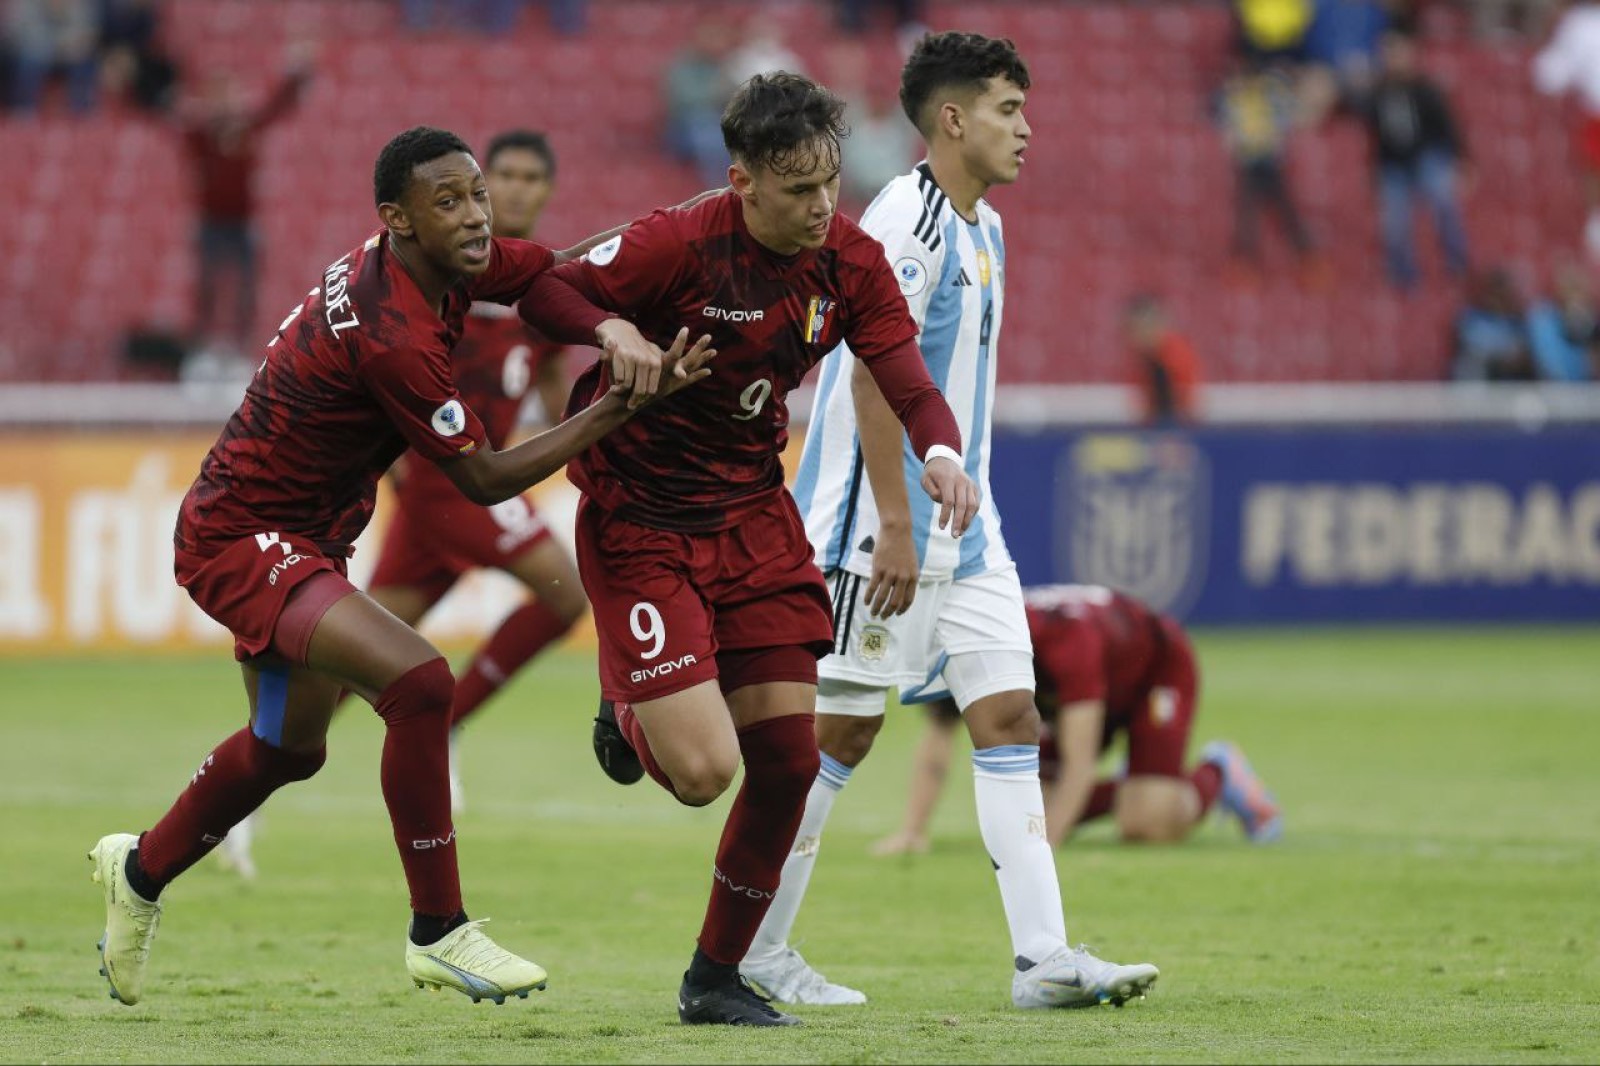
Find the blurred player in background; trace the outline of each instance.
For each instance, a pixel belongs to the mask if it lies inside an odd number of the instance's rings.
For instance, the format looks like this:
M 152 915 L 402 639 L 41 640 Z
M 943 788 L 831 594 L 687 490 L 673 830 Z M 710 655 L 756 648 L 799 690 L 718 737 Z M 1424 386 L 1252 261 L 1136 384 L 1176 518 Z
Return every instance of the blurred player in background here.
M 827 356 L 795 489 L 818 562 L 832 585 L 835 644 L 820 666 L 817 728 L 822 762 L 776 898 L 741 970 L 781 1002 L 839 1005 L 866 1002 L 861 992 L 829 982 L 789 946 L 790 933 L 815 864 L 820 837 L 835 798 L 869 750 L 882 724 L 888 687 L 921 682 L 943 654 L 944 674 L 971 732 L 978 816 L 984 845 L 994 867 L 1012 944 L 1012 1002 L 1022 1008 L 1085 1007 L 1140 996 L 1159 975 L 1154 965 L 1114 965 L 1068 944 L 1054 854 L 1045 839 L 1031 651 L 1020 586 L 988 487 L 996 350 L 1004 302 L 1005 255 L 1000 217 L 982 197 L 991 186 L 1017 181 L 1031 130 L 1022 112 L 1031 75 L 1010 41 L 951 31 L 921 39 L 901 72 L 901 105 L 927 143 L 927 160 L 885 187 L 863 217 L 863 228 L 881 242 L 917 328 L 928 370 L 957 413 L 967 445 L 964 468 L 985 493 L 975 521 L 961 540 L 939 529 L 926 502 L 910 496 L 921 467 L 851 343 Z
M 1179 623 L 1131 597 L 1100 587 L 1067 585 L 1029 588 L 1027 614 L 1034 650 L 1037 704 L 1046 724 L 1040 771 L 1047 782 L 1047 835 L 1052 844 L 1059 845 L 1080 825 L 1113 814 L 1122 839 L 1131 842 L 1173 842 L 1185 839 L 1216 803 L 1237 819 L 1251 841 L 1264 844 L 1281 836 L 1283 821 L 1279 806 L 1234 743 L 1219 740 L 1207 745 L 1193 771 L 1183 769 L 1197 704 L 1198 671 L 1193 649 Z M 885 855 L 928 851 L 927 827 L 953 752 L 958 715 L 936 669 L 924 684 L 901 693 L 902 704 L 927 704 L 930 719 L 916 753 L 903 829 L 874 846 L 875 853 Z M 1111 778 L 1095 779 L 1100 757 L 1126 736 L 1126 770 Z
M 559 258 L 537 244 L 491 237 L 491 212 L 483 177 L 466 144 L 446 131 L 418 126 L 391 139 L 376 160 L 373 191 L 383 229 L 330 265 L 302 304 L 289 313 L 181 506 L 174 537 L 176 577 L 199 607 L 233 633 L 250 707 L 249 723 L 209 753 L 171 809 L 147 833 L 106 835 L 89 853 L 108 913 L 100 956 L 114 998 L 131 1005 L 141 999 L 149 951 L 161 918 L 160 893 L 281 786 L 314 776 L 326 759 L 326 732 L 342 688 L 368 699 L 386 725 L 380 780 L 412 902 L 405 965 L 415 983 L 500 1001 L 544 986 L 545 970 L 496 946 L 464 912 L 449 799 L 447 748 L 455 682 L 442 655 L 413 630 L 348 582 L 345 561 L 372 513 L 378 480 L 408 446 L 441 468 L 471 501 L 488 506 L 523 492 L 632 416 L 657 391 L 663 396 L 702 377 L 703 343 L 683 358 L 686 330 L 665 357 L 630 324 L 602 314 L 546 272 Z M 597 341 L 611 358 L 663 368 L 631 396 L 597 390 L 592 404 L 561 425 L 514 448 L 496 451 L 453 383 L 449 356 L 472 301 L 538 302 L 565 337 Z
M 390 471 L 395 506 L 367 592 L 372 599 L 414 628 L 465 573 L 476 568 L 500 569 L 521 581 L 534 595 L 502 621 L 458 678 L 452 712 L 450 779 L 452 807 L 459 813 L 463 804 L 456 754 L 460 726 L 536 655 L 571 629 L 587 608 L 574 563 L 527 498 L 521 494 L 487 508 L 469 502 L 440 468 L 408 451 Z M 547 422 L 554 422 L 565 407 L 568 385 L 564 370 L 564 348 L 540 337 L 507 305 L 480 300 L 470 307 L 460 339 L 451 351 L 452 373 L 464 404 L 479 416 L 491 446 L 505 448 L 517 426 L 530 387 L 536 392 Z M 490 142 L 483 161 L 495 236 L 529 241 L 554 188 L 556 157 L 543 134 L 519 130 L 502 133 Z M 255 876 L 253 841 L 257 819 L 254 814 L 235 826 L 218 849 L 219 860 L 248 880 Z
M 739 89 L 721 119 L 734 188 L 689 207 L 657 212 L 632 224 L 621 237 L 555 272 L 599 305 L 635 317 L 648 337 L 669 334 L 685 318 L 705 322 L 720 353 L 717 374 L 697 391 L 662 403 L 573 462 L 570 472 L 584 494 L 577 521 L 578 559 L 598 629 L 602 703 L 595 727 L 595 751 L 609 777 L 630 785 L 646 772 L 686 806 L 708 805 L 729 787 L 743 760 L 745 775 L 716 852 L 708 911 L 677 1001 L 684 1024 L 791 1025 L 798 1019 L 773 1009 L 743 981 L 737 970 L 769 906 L 819 763 L 814 723 L 817 658 L 831 648 L 834 618 L 779 459 L 787 436 L 786 396 L 828 351 L 847 338 L 911 434 L 918 479 L 954 535 L 963 532 L 977 506 L 974 485 L 960 467 L 961 436 L 915 345 L 916 330 L 880 245 L 836 211 L 843 104 L 833 94 L 800 75 L 755 75 Z M 606 369 L 596 365 L 574 387 L 573 405 L 607 390 Z

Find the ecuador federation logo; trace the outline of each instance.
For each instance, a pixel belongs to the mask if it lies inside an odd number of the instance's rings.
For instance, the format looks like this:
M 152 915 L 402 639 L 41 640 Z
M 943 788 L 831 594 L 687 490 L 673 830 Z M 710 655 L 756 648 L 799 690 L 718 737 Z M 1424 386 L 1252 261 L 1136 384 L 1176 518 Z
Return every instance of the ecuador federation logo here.
M 814 294 L 809 301 L 805 324 L 805 343 L 813 344 L 820 342 L 825 331 L 829 312 L 835 307 L 835 301 Z
M 1105 586 L 1128 592 L 1164 612 L 1183 613 L 1201 589 L 1208 547 L 1209 477 L 1204 455 L 1193 443 L 1177 435 L 1084 434 L 1063 454 L 1057 483 L 1065 487 L 1057 498 L 1057 528 L 1068 534 L 1057 539 L 1057 569 L 1079 583 Z

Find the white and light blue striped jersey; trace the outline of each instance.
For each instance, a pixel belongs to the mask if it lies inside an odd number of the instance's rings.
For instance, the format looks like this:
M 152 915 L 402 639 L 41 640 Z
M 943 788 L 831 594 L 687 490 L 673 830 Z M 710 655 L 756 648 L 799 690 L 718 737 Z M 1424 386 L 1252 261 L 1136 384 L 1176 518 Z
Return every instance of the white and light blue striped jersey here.
M 995 357 L 1002 317 L 1005 255 L 1000 217 L 986 201 L 978 201 L 976 223 L 968 223 L 949 204 L 926 162 L 888 183 L 860 220 L 863 229 L 882 243 L 920 331 L 918 341 L 934 383 L 944 395 L 961 429 L 966 472 L 982 490 L 982 505 L 965 535 L 958 540 L 937 527 L 938 509 L 921 488 L 922 461 L 905 441 L 904 460 L 914 539 L 924 576 L 967 578 L 1011 564 L 989 483 L 992 417 L 996 379 Z M 843 343 L 824 359 L 794 491 L 819 568 L 870 575 L 870 540 L 880 523 L 862 458 L 851 387 L 855 358 Z

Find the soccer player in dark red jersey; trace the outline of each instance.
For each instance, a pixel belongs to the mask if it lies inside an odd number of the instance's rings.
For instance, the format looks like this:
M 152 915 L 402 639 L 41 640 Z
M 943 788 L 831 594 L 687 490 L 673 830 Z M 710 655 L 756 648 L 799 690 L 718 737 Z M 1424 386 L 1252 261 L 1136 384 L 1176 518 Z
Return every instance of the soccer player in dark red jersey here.
M 1041 774 L 1048 782 L 1046 814 L 1048 840 L 1058 846 L 1083 823 L 1114 814 L 1122 839 L 1132 842 L 1175 842 L 1187 836 L 1216 802 L 1238 819 L 1248 838 L 1259 843 L 1275 840 L 1282 832 L 1282 811 L 1235 744 L 1220 740 L 1207 745 L 1193 770 L 1185 770 L 1185 755 L 1196 712 L 1198 669 L 1193 649 L 1180 624 L 1132 597 L 1102 587 L 1067 585 L 1027 589 L 1027 616 L 1034 652 L 1037 702 L 1048 731 L 1041 758 Z M 929 703 L 930 720 L 918 753 L 903 829 L 874 847 L 879 855 L 927 850 L 927 826 L 951 752 L 959 717 L 935 674 L 926 686 L 902 694 L 902 702 Z M 1096 781 L 1099 757 L 1122 737 L 1126 737 L 1126 772 Z
M 520 494 L 486 509 L 469 502 L 440 468 L 408 452 L 393 470 L 395 510 L 368 588 L 372 598 L 408 624 L 416 625 L 466 571 L 476 568 L 500 569 L 521 581 L 534 595 L 502 621 L 458 677 L 452 716 L 452 801 L 459 810 L 461 796 L 454 759 L 456 730 L 530 660 L 567 632 L 588 607 L 575 564 L 528 499 Z M 528 391 L 535 391 L 548 421 L 559 420 L 570 386 L 564 370 L 564 348 L 535 333 L 510 307 L 482 300 L 473 304 L 452 355 L 453 376 L 464 401 L 482 420 L 489 443 L 503 448 L 516 428 Z M 543 134 L 514 129 L 492 139 L 484 155 L 484 174 L 494 217 L 494 236 L 530 240 L 554 186 L 557 158 Z
M 199 606 L 233 633 L 250 705 L 250 722 L 208 754 L 174 806 L 147 833 L 106 835 L 89 854 L 108 909 L 101 965 L 114 997 L 129 1005 L 141 998 L 149 949 L 161 918 L 160 892 L 279 787 L 314 775 L 324 762 L 326 729 L 342 687 L 370 700 L 387 727 L 380 777 L 412 903 L 405 965 L 416 983 L 498 1001 L 544 986 L 545 970 L 498 947 L 463 910 L 447 782 L 447 737 L 455 684 L 443 657 L 411 628 L 354 588 L 344 576 L 350 546 L 370 518 L 379 477 L 407 447 L 440 466 L 465 496 L 482 506 L 508 499 L 541 480 L 643 408 L 657 389 L 663 397 L 705 375 L 706 338 L 685 354 L 686 330 L 664 355 L 630 324 L 599 311 L 545 273 L 558 258 L 542 245 L 490 237 L 491 212 L 482 175 L 466 144 L 446 131 L 420 127 L 395 136 L 377 158 L 373 186 L 383 229 L 333 263 L 268 345 L 265 358 L 182 503 L 174 536 L 176 576 Z M 542 316 L 571 336 L 588 335 L 613 360 L 647 368 L 641 388 L 590 393 L 594 402 L 554 429 L 509 450 L 496 450 L 453 384 L 449 356 L 472 300 L 516 303 L 537 283 Z
M 666 337 L 680 320 L 704 322 L 719 353 L 717 372 L 705 386 L 659 403 L 575 460 L 569 472 L 584 494 L 578 517 L 578 561 L 600 633 L 601 713 L 596 722 L 595 749 L 609 775 L 628 784 L 644 771 L 688 806 L 709 804 L 731 784 L 742 757 L 746 773 L 716 853 L 708 912 L 678 998 L 684 1023 L 786 1025 L 797 1019 L 774 1010 L 744 983 L 737 969 L 769 905 L 819 763 L 813 722 L 818 657 L 831 649 L 835 619 L 779 461 L 789 425 L 786 395 L 841 338 L 849 341 L 910 433 L 925 490 L 942 505 L 943 523 L 963 532 L 977 507 L 976 489 L 961 469 L 959 431 L 915 344 L 916 328 L 880 245 L 836 211 L 842 103 L 804 77 L 781 73 L 753 77 L 738 90 L 722 118 L 733 188 L 690 207 L 656 212 L 551 276 L 570 283 L 595 304 L 633 317 L 647 337 Z M 578 406 L 611 387 L 604 366 L 582 376 L 571 401 Z

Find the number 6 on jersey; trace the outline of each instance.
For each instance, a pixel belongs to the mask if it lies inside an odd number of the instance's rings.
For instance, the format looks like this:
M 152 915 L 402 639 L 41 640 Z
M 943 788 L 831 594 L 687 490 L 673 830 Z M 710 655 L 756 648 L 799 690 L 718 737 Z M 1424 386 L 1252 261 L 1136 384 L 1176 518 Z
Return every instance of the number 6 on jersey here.
M 664 648 L 665 640 L 664 620 L 656 606 L 647 602 L 639 602 L 634 605 L 630 613 L 630 626 L 633 636 L 642 643 L 652 645 L 649 649 L 641 654 L 641 659 L 650 660 L 659 656 Z

